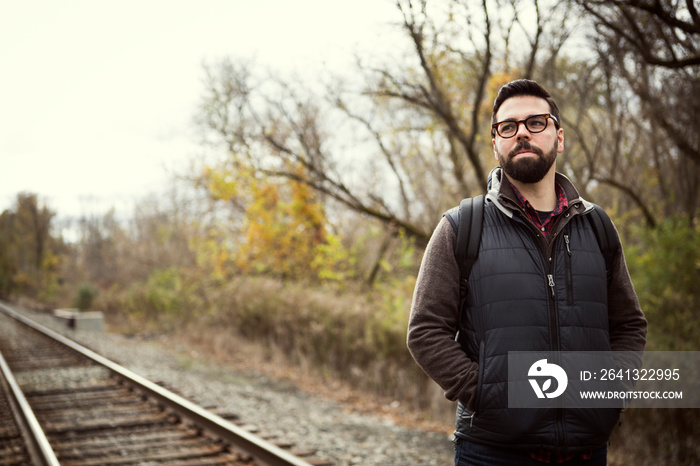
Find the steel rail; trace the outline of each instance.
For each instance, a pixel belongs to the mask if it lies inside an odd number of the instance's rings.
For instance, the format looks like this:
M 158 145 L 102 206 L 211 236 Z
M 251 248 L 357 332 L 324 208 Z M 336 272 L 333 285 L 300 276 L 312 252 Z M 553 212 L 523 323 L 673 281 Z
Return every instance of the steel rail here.
M 27 446 L 27 450 L 34 464 L 40 466 L 61 466 L 57 458 L 35 416 L 5 359 L 0 351 L 0 382 L 8 396 L 8 400 L 19 428 Z
M 152 382 L 50 329 L 41 325 L 6 306 L 0 302 L 0 311 L 45 335 L 69 347 L 84 356 L 105 367 L 128 384 L 147 393 L 155 402 L 168 407 L 194 424 L 203 428 L 213 435 L 231 443 L 235 447 L 248 454 L 264 464 L 270 466 L 313 466 L 312 464 L 256 436 L 215 414 L 209 412 L 180 396 Z

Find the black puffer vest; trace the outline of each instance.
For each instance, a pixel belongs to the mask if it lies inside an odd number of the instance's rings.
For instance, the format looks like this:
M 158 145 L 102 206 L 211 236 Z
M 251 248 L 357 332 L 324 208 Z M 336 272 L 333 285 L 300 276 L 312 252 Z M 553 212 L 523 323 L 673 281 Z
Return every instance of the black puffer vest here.
M 460 338 L 463 347 L 471 359 L 479 362 L 479 379 L 474 407 L 458 404 L 456 437 L 480 443 L 526 449 L 540 448 L 572 452 L 589 450 L 605 444 L 618 418 L 618 409 L 563 409 L 559 408 L 519 409 L 507 408 L 508 351 L 610 351 L 607 305 L 607 285 L 605 263 L 592 228 L 585 214 L 572 216 L 564 228 L 553 240 L 551 258 L 547 257 L 530 226 L 517 215 L 509 217 L 492 202 L 486 202 L 483 229 L 478 258 L 469 276 L 467 300 L 462 311 Z

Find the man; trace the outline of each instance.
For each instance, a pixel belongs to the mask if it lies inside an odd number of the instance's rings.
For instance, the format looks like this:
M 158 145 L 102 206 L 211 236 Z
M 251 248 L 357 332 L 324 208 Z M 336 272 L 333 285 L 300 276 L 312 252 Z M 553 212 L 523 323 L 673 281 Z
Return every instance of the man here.
M 606 464 L 608 439 L 620 413 L 617 409 L 567 409 L 557 408 L 517 409 L 502 405 L 506 388 L 508 351 L 643 351 L 646 341 L 646 322 L 631 282 L 621 247 L 617 248 L 612 263 L 611 278 L 606 277 L 605 262 L 588 218 L 593 205 L 581 199 L 571 182 L 556 171 L 556 158 L 564 149 L 564 135 L 557 105 L 546 90 L 534 81 L 516 80 L 502 87 L 493 105 L 492 144 L 500 167 L 490 173 L 478 259 L 470 272 L 464 308 L 460 309 L 460 269 L 455 257 L 456 226 L 446 216 L 439 223 L 427 247 L 417 281 L 408 328 L 408 346 L 416 362 L 444 389 L 446 398 L 459 401 L 455 434 L 455 465 L 557 464 L 597 466 Z

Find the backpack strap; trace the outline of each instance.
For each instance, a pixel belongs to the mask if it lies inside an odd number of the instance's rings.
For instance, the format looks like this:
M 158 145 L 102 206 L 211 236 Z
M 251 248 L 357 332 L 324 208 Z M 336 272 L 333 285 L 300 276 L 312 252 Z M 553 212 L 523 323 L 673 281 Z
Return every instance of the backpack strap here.
M 613 224 L 607 213 L 599 206 L 594 204 L 594 207 L 588 216 L 596 235 L 599 247 L 605 259 L 607 280 L 609 285 L 612 278 L 612 265 L 613 259 L 618 250 L 621 245 L 617 239 L 617 233 Z
M 463 199 L 460 204 L 459 211 L 459 219 L 455 249 L 455 255 L 460 268 L 461 282 L 465 288 L 472 268 L 477 259 L 482 231 L 484 211 L 484 194 L 473 198 Z
M 472 268 L 477 259 L 481 237 L 484 215 L 485 195 L 480 195 L 474 198 L 463 199 L 458 208 L 453 208 L 445 214 L 452 226 L 456 231 L 455 256 L 460 269 L 460 297 L 458 327 L 458 336 L 461 325 L 461 313 L 467 294 L 467 283 Z
M 457 236 L 455 247 L 455 256 L 460 268 L 460 275 L 461 281 L 466 282 L 470 274 L 471 269 L 476 261 L 478 254 L 483 222 L 485 196 L 481 195 L 474 198 L 468 198 L 461 201 L 459 206 L 449 210 L 444 215 L 449 221 Z

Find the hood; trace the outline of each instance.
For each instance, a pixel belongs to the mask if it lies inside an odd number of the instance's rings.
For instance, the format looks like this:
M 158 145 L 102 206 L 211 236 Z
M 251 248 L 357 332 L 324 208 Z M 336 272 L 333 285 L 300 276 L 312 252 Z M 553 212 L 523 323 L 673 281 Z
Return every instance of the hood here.
M 501 187 L 502 175 L 502 171 L 501 167 L 494 167 L 488 175 L 486 201 L 494 203 L 502 212 L 510 218 L 512 218 L 514 214 L 513 210 L 500 203 L 498 196 Z M 594 204 L 580 197 L 573 186 L 570 180 L 565 176 L 557 172 L 557 180 L 560 184 L 570 186 L 572 190 L 571 192 L 576 194 L 576 196 L 568 201 L 572 204 L 581 202 L 584 207 L 584 213 L 588 212 L 594 208 Z
M 501 204 L 498 198 L 498 194 L 500 190 L 502 173 L 501 167 L 494 167 L 488 175 L 487 187 L 486 202 L 491 202 L 508 217 L 512 218 L 514 214 L 512 210 Z

